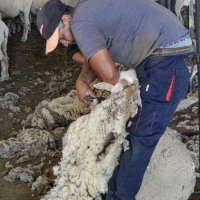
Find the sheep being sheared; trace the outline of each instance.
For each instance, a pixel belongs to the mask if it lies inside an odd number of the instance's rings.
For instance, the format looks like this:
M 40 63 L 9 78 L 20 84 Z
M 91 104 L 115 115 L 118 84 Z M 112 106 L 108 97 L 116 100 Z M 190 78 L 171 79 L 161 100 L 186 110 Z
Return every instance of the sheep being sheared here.
M 128 148 L 125 139 L 127 133 L 125 130 L 125 124 L 129 117 L 130 111 L 133 110 L 135 115 L 137 113 L 138 105 L 141 105 L 139 86 L 136 76 L 134 76 L 132 82 L 133 84 L 117 95 L 112 95 L 106 100 L 94 107 L 92 109 L 91 113 L 81 117 L 71 124 L 63 139 L 63 157 L 60 166 L 53 167 L 55 170 L 58 177 L 55 182 L 56 182 L 57 186 L 51 190 L 49 194 L 42 199 L 76 199 L 81 197 L 84 199 L 100 198 L 100 193 L 106 193 L 107 189 L 107 183 L 115 167 L 118 163 L 118 159 L 122 149 L 122 143 L 124 143 L 124 147 Z
M 110 90 L 120 89 L 119 85 L 125 88 L 121 93 L 109 96 L 106 100 L 92 108 L 91 113 L 81 117 L 71 124 L 63 139 L 63 153 L 61 161 L 58 166 L 54 166 L 54 173 L 57 177 L 55 181 L 55 187 L 41 200 L 55 200 L 59 199 L 63 200 L 72 199 L 93 200 L 91 199 L 101 200 L 101 194 L 107 193 L 107 183 L 112 174 L 114 169 L 118 164 L 123 145 L 125 150 L 129 147 L 125 138 L 128 134 L 125 130 L 126 121 L 128 120 L 131 109 L 134 116 L 137 112 L 138 107 L 141 103 L 138 80 L 135 80 L 133 84 L 126 88 L 122 86 L 127 86 L 124 81 L 120 81 L 114 86 L 110 85 L 111 87 L 104 83 L 96 85 L 99 88 L 104 86 Z M 144 177 L 143 184 L 137 196 L 137 200 L 147 200 L 152 199 L 156 200 L 181 199 L 186 200 L 194 189 L 195 181 L 195 176 L 194 165 L 188 151 L 182 143 L 172 135 L 166 132 L 160 140 L 158 145 L 153 155 Z M 176 185 L 173 185 L 173 180 Z
M 9 31 L 7 26 L 5 24 L 1 19 L 1 15 L 0 17 L 0 54 L 1 70 L 1 81 L 7 80 L 9 78 L 8 67 L 9 67 L 8 60 L 9 59 L 7 55 L 7 45 L 8 35 Z

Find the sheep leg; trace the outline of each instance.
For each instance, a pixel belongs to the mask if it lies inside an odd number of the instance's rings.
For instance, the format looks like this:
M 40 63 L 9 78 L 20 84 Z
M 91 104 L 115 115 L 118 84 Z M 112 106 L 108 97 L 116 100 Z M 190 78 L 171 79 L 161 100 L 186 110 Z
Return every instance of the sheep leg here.
M 33 18 L 30 12 L 29 16 L 30 22 L 29 31 L 29 35 L 31 32 L 31 25 L 33 21 Z
M 14 19 L 6 19 L 6 23 L 9 31 L 8 34 L 9 37 L 11 37 L 11 31 L 12 33 L 11 28 L 11 24 L 13 20 Z
M 29 17 L 29 13 L 28 15 L 25 11 L 24 13 L 20 13 L 20 17 L 22 21 L 23 25 L 23 35 L 21 41 L 25 42 L 27 39 L 28 32 L 30 24 Z
M 13 34 L 17 33 L 16 32 L 16 24 L 15 23 L 11 23 L 11 29 Z
M 21 27 L 20 23 L 17 23 L 17 32 L 20 32 L 21 31 Z

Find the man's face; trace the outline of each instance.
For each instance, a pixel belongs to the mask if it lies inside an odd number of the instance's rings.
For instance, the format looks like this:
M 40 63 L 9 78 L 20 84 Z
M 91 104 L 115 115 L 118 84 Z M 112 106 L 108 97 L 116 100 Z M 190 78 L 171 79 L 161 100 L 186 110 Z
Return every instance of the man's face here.
M 64 28 L 59 30 L 59 42 L 60 42 L 66 47 L 71 44 L 74 44 L 75 42 L 73 35 L 71 31 L 70 24 L 71 26 L 71 19 L 67 18 L 66 21 L 64 18 L 63 22 L 65 26 L 64 27 Z

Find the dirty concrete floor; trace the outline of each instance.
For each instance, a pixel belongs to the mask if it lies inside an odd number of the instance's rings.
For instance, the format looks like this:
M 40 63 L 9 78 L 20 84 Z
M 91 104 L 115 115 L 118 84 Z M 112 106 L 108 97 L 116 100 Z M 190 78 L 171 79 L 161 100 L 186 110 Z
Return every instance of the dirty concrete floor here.
M 32 91 L 24 96 L 21 96 L 16 106 L 20 107 L 21 111 L 20 113 L 14 113 L 14 116 L 8 115 L 11 111 L 7 109 L 0 109 L 0 140 L 10 138 L 13 131 L 18 131 L 23 128 L 21 124 L 22 120 L 25 120 L 28 114 L 25 110 L 27 108 L 31 108 L 33 112 L 38 103 L 45 99 L 53 99 L 67 94 L 71 90 L 75 88 L 75 82 L 80 72 L 80 68 L 75 66 L 73 62 L 69 60 L 65 54 L 65 49 L 63 46 L 59 45 L 57 49 L 52 53 L 45 55 L 45 41 L 39 33 L 34 23 L 32 26 L 32 33 L 28 35 L 28 39 L 25 43 L 21 42 L 22 32 L 14 34 L 8 41 L 8 55 L 10 59 L 9 62 L 9 72 L 11 79 L 4 82 L 0 82 L 0 97 L 5 95 L 8 92 L 12 92 L 19 95 L 19 91 L 24 87 L 26 87 Z M 18 180 L 12 183 L 6 182 L 3 178 L 6 174 L 5 164 L 9 161 L 15 167 L 17 158 L 11 159 L 0 159 L 0 200 L 35 200 L 40 199 L 41 196 L 45 194 L 45 191 L 39 195 L 37 191 L 32 191 L 30 186 L 29 188 L 26 183 L 24 183 Z M 67 72 L 72 74 L 71 83 L 65 87 L 63 87 L 58 89 L 52 93 L 45 92 L 47 84 L 51 81 L 53 76 L 62 76 L 62 72 Z M 181 114 L 186 113 L 194 118 L 198 118 L 198 113 L 194 114 L 192 110 L 193 105 L 185 111 L 180 111 L 176 114 L 178 118 L 170 123 L 170 127 L 179 131 L 180 132 L 184 132 L 188 130 L 181 128 L 177 128 L 176 125 L 181 119 L 182 121 Z M 191 195 L 190 200 L 195 200 L 200 199 L 200 181 L 198 178 L 195 190 L 195 192 Z M 35 164 L 40 163 L 40 157 L 33 157 L 30 163 Z M 59 162 L 60 158 L 49 158 L 53 161 L 51 166 L 55 165 Z M 54 178 L 52 171 L 50 169 L 49 176 L 50 178 Z M 16 166 L 24 167 L 28 163 L 24 163 Z M 36 174 L 37 177 L 42 174 Z M 36 84 L 36 82 L 40 82 L 40 84 Z M 49 156 L 45 156 L 47 160 Z

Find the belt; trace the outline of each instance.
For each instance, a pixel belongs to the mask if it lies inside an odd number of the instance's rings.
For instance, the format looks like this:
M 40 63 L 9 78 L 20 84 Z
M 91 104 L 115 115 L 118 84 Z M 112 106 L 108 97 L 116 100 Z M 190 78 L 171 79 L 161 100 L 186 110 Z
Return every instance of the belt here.
M 181 47 L 177 48 L 172 48 L 162 49 L 158 49 L 152 52 L 152 53 L 149 57 L 149 58 L 159 56 L 166 56 L 175 55 L 188 53 L 196 51 L 195 50 L 195 49 L 194 45 L 190 45 L 190 46 Z

